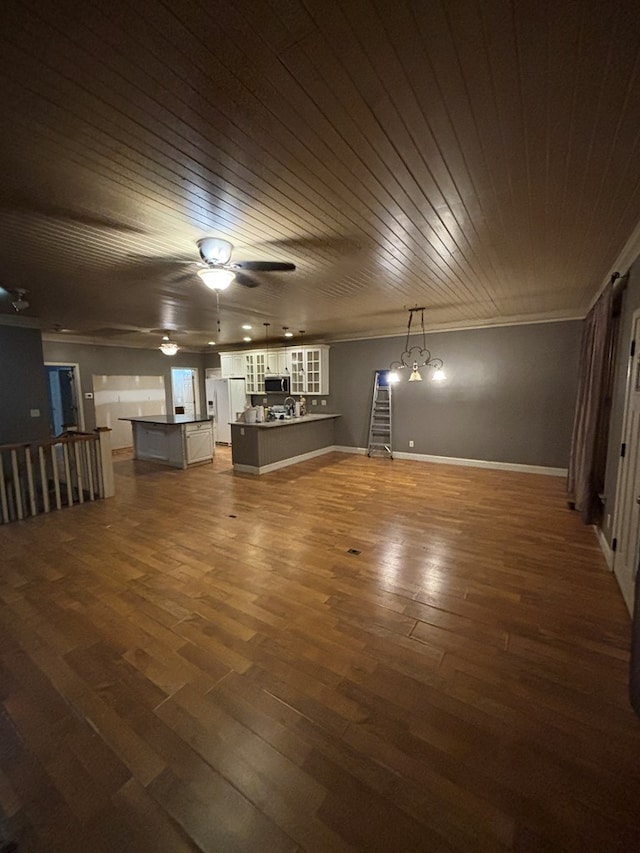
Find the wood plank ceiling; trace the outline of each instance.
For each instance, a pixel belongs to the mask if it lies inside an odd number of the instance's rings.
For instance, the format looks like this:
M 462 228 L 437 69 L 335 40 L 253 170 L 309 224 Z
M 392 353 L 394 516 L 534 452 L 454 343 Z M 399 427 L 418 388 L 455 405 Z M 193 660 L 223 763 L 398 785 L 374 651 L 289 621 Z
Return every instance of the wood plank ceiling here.
M 258 289 L 234 284 L 222 296 L 221 346 L 241 340 L 240 323 L 271 323 L 273 339 L 284 325 L 325 340 L 404 332 L 407 305 L 425 304 L 427 326 L 441 328 L 583 316 L 640 218 L 640 6 L 622 1 L 606 7 L 598 0 L 447 2 L 443 0 L 238 0 L 232 3 L 189 0 L 95 0 L 5 0 L 0 13 L 1 135 L 0 147 L 2 238 L 0 249 L 1 312 L 12 313 L 10 290 L 27 288 L 28 315 L 40 317 L 45 333 L 63 327 L 78 335 L 156 347 L 159 329 L 172 329 L 183 344 L 204 347 L 216 332 L 215 298 L 196 277 L 197 238 L 214 234 L 234 243 L 233 259 L 293 260 L 296 272 L 261 274 Z

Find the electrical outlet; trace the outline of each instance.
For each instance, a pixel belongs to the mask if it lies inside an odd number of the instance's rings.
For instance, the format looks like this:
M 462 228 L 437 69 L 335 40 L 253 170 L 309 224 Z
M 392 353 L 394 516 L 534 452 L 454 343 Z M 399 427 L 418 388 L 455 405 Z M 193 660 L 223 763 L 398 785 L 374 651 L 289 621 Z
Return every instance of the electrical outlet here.
M 40 410 L 36 408 L 32 408 L 34 409 L 30 409 L 30 415 L 33 419 L 34 418 L 40 417 Z
M 267 405 L 268 401 L 266 397 L 262 399 L 262 401 L 263 405 Z
M 240 431 L 240 435 L 243 436 L 245 435 L 245 428 L 243 427 L 241 427 Z
M 409 447 L 412 448 L 414 447 L 414 442 L 415 441 L 411 440 L 409 442 Z
M 317 406 L 317 399 L 313 399 L 311 402 L 312 406 Z
M 326 406 L 327 404 L 327 403 L 326 399 L 322 399 L 321 402 L 321 406 Z

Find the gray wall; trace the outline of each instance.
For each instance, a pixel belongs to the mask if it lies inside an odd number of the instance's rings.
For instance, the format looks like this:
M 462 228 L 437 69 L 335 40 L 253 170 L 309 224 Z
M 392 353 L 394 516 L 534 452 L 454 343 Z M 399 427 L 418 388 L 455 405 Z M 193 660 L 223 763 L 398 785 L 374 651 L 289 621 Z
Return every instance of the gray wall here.
M 613 533 L 608 517 L 612 519 L 615 509 L 615 502 L 620 446 L 622 439 L 622 430 L 626 389 L 626 381 L 631 341 L 633 313 L 640 308 L 640 258 L 630 267 L 627 285 L 623 295 L 623 299 L 616 358 L 616 371 L 611 413 L 605 483 L 605 515 L 603 529 L 610 545 Z
M 43 366 L 42 343 L 39 329 L 0 324 L 0 444 L 24 441 L 31 441 L 49 437 L 49 405 L 46 374 Z M 31 410 L 39 410 L 39 416 L 31 417 Z
M 446 380 L 440 384 L 429 381 L 407 384 L 406 379 L 394 387 L 394 450 L 402 452 L 567 468 L 576 395 L 581 323 L 577 321 L 434 333 L 427 336 L 427 346 L 445 362 Z M 344 414 L 336 423 L 336 445 L 365 447 L 367 443 L 374 370 L 385 369 L 402 353 L 405 337 L 338 343 L 330 347 L 330 410 Z M 418 342 L 412 335 L 411 345 Z
M 159 350 L 151 350 L 59 342 L 43 341 L 44 361 L 78 363 L 80 367 L 80 375 L 82 394 L 93 389 L 93 375 L 163 375 L 165 379 L 165 388 L 169 399 L 171 392 L 171 367 L 195 368 L 199 369 L 201 407 L 205 410 L 206 404 L 204 383 L 205 369 L 205 356 L 198 353 L 179 352 L 173 357 L 164 356 Z M 96 426 L 93 400 L 86 400 L 83 395 L 82 403 L 84 412 L 86 430 L 93 430 Z M 171 398 L 167 404 L 171 407 Z

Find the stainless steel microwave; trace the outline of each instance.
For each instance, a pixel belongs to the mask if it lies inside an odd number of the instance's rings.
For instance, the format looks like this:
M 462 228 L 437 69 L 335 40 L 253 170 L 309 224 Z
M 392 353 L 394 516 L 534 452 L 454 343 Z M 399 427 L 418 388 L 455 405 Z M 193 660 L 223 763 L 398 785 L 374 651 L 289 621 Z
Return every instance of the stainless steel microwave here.
M 285 375 L 265 375 L 265 393 L 271 393 L 290 394 L 290 377 Z

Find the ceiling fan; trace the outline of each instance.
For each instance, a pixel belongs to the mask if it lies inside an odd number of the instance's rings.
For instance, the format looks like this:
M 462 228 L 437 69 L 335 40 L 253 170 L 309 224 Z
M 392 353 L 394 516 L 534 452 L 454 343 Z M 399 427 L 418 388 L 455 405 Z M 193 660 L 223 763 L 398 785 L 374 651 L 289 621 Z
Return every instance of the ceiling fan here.
M 0 296 L 5 294 L 12 298 L 11 304 L 15 312 L 18 313 L 29 308 L 31 303 L 25 298 L 28 291 L 22 288 L 16 288 L 12 290 L 4 287 L 0 287 Z
M 288 262 L 264 261 L 231 261 L 232 244 L 225 240 L 213 237 L 207 237 L 197 241 L 198 250 L 203 263 L 197 273 L 205 285 L 211 289 L 217 291 L 225 290 L 234 280 L 247 287 L 257 287 L 260 283 L 250 276 L 246 275 L 244 271 L 267 272 L 295 271 L 295 264 Z

